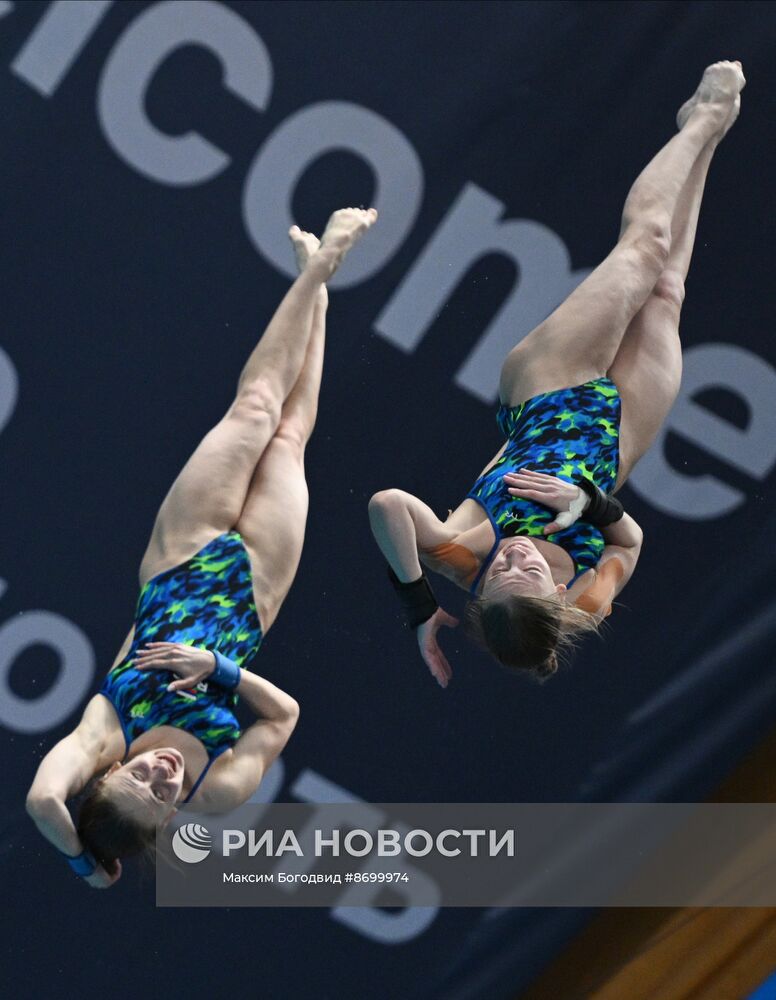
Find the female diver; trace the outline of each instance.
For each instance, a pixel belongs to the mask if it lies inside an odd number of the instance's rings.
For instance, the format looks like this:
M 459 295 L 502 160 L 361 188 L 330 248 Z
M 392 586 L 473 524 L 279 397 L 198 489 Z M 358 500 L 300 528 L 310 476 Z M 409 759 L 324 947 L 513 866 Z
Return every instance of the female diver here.
M 328 281 L 352 246 L 377 218 L 375 210 L 344 209 L 333 214 L 321 241 L 294 226 L 290 231 L 301 273 L 281 303 L 241 373 L 234 402 L 193 453 L 161 505 L 139 572 L 140 592 L 133 626 L 99 692 L 89 701 L 75 730 L 63 739 L 43 758 L 27 798 L 28 811 L 45 837 L 69 859 L 72 868 L 94 887 L 105 888 L 121 877 L 120 858 L 152 847 L 156 828 L 168 822 L 180 803 L 208 812 L 227 812 L 248 799 L 291 735 L 298 716 L 297 702 L 279 688 L 243 667 L 256 655 L 263 636 L 273 623 L 295 575 L 301 553 L 308 502 L 303 462 L 305 446 L 314 426 L 323 362 Z M 239 695 L 258 719 L 242 734 L 232 710 Z M 95 778 L 74 824 L 66 802 Z
M 369 503 L 370 522 L 426 664 L 442 687 L 447 685 L 452 670 L 437 641 L 438 628 L 459 623 L 437 605 L 420 564 L 439 573 L 471 593 L 465 616 L 471 632 L 503 665 L 546 678 L 557 669 L 558 655 L 571 645 L 573 636 L 596 629 L 633 573 L 643 540 L 640 528 L 613 497 L 653 441 L 677 394 L 682 369 L 678 324 L 706 176 L 715 148 L 737 117 L 744 80 L 740 62 L 719 62 L 707 68 L 696 92 L 677 114 L 679 131 L 643 170 L 627 194 L 618 243 L 608 256 L 556 310 L 509 353 L 501 372 L 498 423 L 507 440 L 461 503 L 443 522 L 418 498 L 395 488 L 377 493 Z

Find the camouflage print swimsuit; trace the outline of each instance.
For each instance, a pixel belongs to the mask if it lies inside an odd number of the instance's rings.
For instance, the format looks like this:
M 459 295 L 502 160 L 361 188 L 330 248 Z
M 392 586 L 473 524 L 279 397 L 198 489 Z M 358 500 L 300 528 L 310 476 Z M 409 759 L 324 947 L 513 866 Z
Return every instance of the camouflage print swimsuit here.
M 125 658 L 109 672 L 100 691 L 114 706 L 124 733 L 127 751 L 132 741 L 148 730 L 164 724 L 181 728 L 198 738 L 208 752 L 209 762 L 185 801 L 191 800 L 213 761 L 240 738 L 240 727 L 233 711 L 238 699 L 235 694 L 203 681 L 192 689 L 169 693 L 166 689 L 171 679 L 169 672 L 156 670 L 140 671 L 134 669 L 135 650 L 148 641 L 168 641 L 219 651 L 242 667 L 257 654 L 263 636 L 254 600 L 250 560 L 239 532 L 231 531 L 213 539 L 186 562 L 158 574 L 144 585 L 138 599 L 133 643 Z
M 604 377 L 577 386 L 540 394 L 515 407 L 500 406 L 497 417 L 498 424 L 508 440 L 504 453 L 476 482 L 467 495 L 484 508 L 494 530 L 495 542 L 469 590 L 474 594 L 502 539 L 516 535 L 541 537 L 564 548 L 574 561 L 575 573 L 568 587 L 584 572 L 597 564 L 605 545 L 601 531 L 581 519 L 565 529 L 544 537 L 543 528 L 555 518 L 555 512 L 534 501 L 511 496 L 502 476 L 525 467 L 569 481 L 583 475 L 609 494 L 617 480 L 619 453 L 619 427 L 621 408 L 619 393 L 613 382 Z

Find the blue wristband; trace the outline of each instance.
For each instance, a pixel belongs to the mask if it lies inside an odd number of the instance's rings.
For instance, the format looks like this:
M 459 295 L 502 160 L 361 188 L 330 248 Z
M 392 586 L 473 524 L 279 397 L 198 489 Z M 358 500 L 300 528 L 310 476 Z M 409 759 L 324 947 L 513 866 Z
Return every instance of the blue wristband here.
M 84 849 L 80 854 L 74 857 L 61 852 L 65 858 L 68 864 L 75 873 L 82 877 L 87 877 L 93 874 L 97 867 L 97 863 L 95 858 L 88 850 Z
M 240 681 L 240 668 L 236 663 L 221 653 L 215 650 L 211 650 L 215 658 L 216 664 L 215 668 L 209 679 L 219 686 L 228 690 L 234 690 L 238 685 Z

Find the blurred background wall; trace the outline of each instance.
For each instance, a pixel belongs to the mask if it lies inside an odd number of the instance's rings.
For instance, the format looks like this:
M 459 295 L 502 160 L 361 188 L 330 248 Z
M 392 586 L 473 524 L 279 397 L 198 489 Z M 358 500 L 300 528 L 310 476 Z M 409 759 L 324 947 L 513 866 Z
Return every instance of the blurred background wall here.
M 0 273 L 3 307 L 0 358 L 0 742 L 2 753 L 3 972 L 17 995 L 182 995 L 203 996 L 490 998 L 517 996 L 591 917 L 588 911 L 417 910 L 409 896 L 393 909 L 156 911 L 152 883 L 131 869 L 109 893 L 93 892 L 73 877 L 25 816 L 23 798 L 41 757 L 74 723 L 112 661 L 133 617 L 139 563 L 157 508 L 187 456 L 230 403 L 238 372 L 295 271 L 285 232 L 292 221 L 319 233 L 337 206 L 375 204 L 381 221 L 334 282 L 321 408 L 306 464 L 312 499 L 302 569 L 255 668 L 293 693 L 304 709 L 295 737 L 261 789 L 265 797 L 295 800 L 340 794 L 372 801 L 690 800 L 705 797 L 771 726 L 775 707 L 773 586 L 776 563 L 772 199 L 776 8 L 759 3 L 175 2 L 0 3 Z M 674 116 L 709 62 L 741 58 L 748 79 L 740 120 L 720 147 L 711 170 L 683 316 L 685 386 L 664 432 L 621 496 L 646 533 L 641 562 L 601 640 L 588 640 L 572 666 L 541 688 L 505 675 L 456 632 L 443 636 L 455 677 L 446 692 L 436 687 L 404 630 L 367 523 L 366 502 L 376 489 L 395 485 L 418 494 L 441 513 L 457 504 L 500 443 L 494 417 L 498 369 L 505 353 L 606 255 L 616 239 L 622 203 L 632 180 L 675 129 Z M 456 613 L 462 597 L 439 585 L 441 603 Z

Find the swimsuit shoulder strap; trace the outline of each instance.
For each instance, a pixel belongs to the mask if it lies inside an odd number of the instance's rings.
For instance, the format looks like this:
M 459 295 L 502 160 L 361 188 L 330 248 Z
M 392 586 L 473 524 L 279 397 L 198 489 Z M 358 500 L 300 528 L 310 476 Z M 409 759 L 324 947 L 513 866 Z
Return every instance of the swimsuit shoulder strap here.
M 199 788 L 213 763 L 225 750 L 230 749 L 230 746 L 226 746 L 210 757 L 203 770 L 200 774 L 188 795 L 183 801 L 183 805 L 189 803 Z
M 125 749 L 124 758 L 128 757 L 131 741 L 126 722 L 123 715 L 120 707 L 116 702 L 107 688 L 107 679 L 102 688 L 98 694 L 105 698 L 114 711 L 121 728 L 125 744 Z
M 494 535 L 494 540 L 490 550 L 480 567 L 469 589 L 469 594 L 474 597 L 479 583 L 490 564 L 501 540 L 501 532 L 492 512 L 487 504 L 483 502 L 481 498 L 473 496 L 471 498 L 475 500 L 484 510 L 492 528 Z
M 474 579 L 469 591 L 471 596 L 476 596 L 477 588 L 484 574 L 487 570 L 495 554 L 501 539 L 498 532 L 494 531 L 495 536 L 493 544 Z

